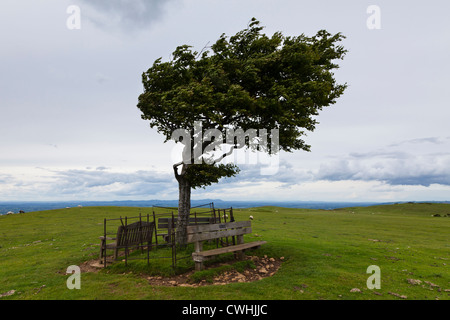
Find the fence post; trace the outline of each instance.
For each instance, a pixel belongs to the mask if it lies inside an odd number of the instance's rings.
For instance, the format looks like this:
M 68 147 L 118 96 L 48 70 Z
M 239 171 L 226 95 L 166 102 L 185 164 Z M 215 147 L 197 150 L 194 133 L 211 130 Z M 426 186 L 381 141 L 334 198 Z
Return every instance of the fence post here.
M 104 237 L 102 242 L 102 246 L 104 246 L 104 248 L 101 248 L 103 254 L 104 262 L 104 268 L 106 268 L 106 221 L 107 221 L 105 217 L 104 222 Z
M 176 260 L 176 230 L 174 227 L 174 219 L 173 210 L 172 212 L 172 219 L 170 224 L 169 224 L 171 227 L 170 231 L 170 235 L 172 251 L 172 266 L 173 270 L 175 268 Z
M 150 240 L 147 244 L 147 265 L 149 265 L 149 250 L 150 252 L 152 242 L 151 241 L 151 237 Z M 151 223 L 149 221 L 149 214 L 147 214 L 147 224 Z M 153 228 L 152 231 L 151 233 L 153 233 Z M 153 225 L 154 227 L 154 224 Z
M 139 227 L 138 231 L 139 239 L 139 246 L 141 250 L 141 255 L 144 251 L 143 250 L 143 237 L 142 222 L 141 211 L 139 211 Z
M 125 266 L 127 266 L 128 247 L 128 241 L 125 241 L 125 262 Z M 125 240 L 127 239 L 127 217 L 125 217 L 125 229 L 124 227 Z
M 154 210 L 152 210 L 153 218 L 154 225 L 155 239 L 155 243 L 157 247 L 158 244 L 157 231 L 157 227 L 155 214 Z
M 235 222 L 233 211 L 232 207 L 230 207 L 230 222 Z M 232 244 L 235 245 L 236 245 L 236 236 L 233 236 L 232 239 Z
M 225 208 L 223 212 L 224 216 L 224 223 L 228 222 L 227 221 L 227 217 L 226 210 Z M 225 238 L 226 242 L 226 246 L 229 246 L 229 241 L 228 237 Z

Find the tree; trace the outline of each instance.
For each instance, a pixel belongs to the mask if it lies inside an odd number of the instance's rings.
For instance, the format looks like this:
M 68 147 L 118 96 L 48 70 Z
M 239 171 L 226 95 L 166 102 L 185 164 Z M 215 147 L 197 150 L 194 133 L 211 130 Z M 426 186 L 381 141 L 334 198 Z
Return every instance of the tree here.
M 173 165 L 174 173 L 179 185 L 179 215 L 177 224 L 178 242 L 183 244 L 190 208 L 191 189 L 208 186 L 223 177 L 232 177 L 240 171 L 236 165 L 207 161 L 206 148 L 217 142 L 212 139 L 199 139 L 199 133 L 195 126 L 201 123 L 202 128 L 222 131 L 229 130 L 276 129 L 278 133 L 277 149 L 289 152 L 296 150 L 310 151 L 310 146 L 302 139 L 306 131 L 313 131 L 318 123 L 315 118 L 323 107 L 333 105 L 348 85 L 335 83 L 333 70 L 339 68 L 335 60 L 343 59 L 347 51 L 339 44 L 345 37 L 339 33 L 333 35 L 322 29 L 314 36 L 283 36 L 281 32 L 275 32 L 271 38 L 265 35 L 259 21 L 254 18 L 245 29 L 230 37 L 223 34 L 213 45 L 199 52 L 193 51 L 189 45 L 177 46 L 170 61 L 164 63 L 160 57 L 142 76 L 144 91 L 139 97 L 138 106 L 142 113 L 142 119 L 150 121 L 150 127 L 165 135 L 165 142 L 174 139 L 182 142 L 185 146 L 182 161 Z M 239 143 L 234 139 L 227 139 L 224 143 L 232 146 L 229 151 L 224 151 L 221 158 L 228 156 L 234 149 L 255 146 L 250 138 Z M 276 152 L 271 144 L 261 150 L 270 154 Z M 256 136 L 256 139 L 274 139 L 274 135 Z M 261 143 L 256 147 L 261 149 Z

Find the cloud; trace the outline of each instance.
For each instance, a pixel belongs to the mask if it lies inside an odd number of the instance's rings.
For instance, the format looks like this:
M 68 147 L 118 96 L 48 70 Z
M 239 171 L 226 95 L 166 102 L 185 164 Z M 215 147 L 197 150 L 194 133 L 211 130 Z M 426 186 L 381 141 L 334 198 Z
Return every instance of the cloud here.
M 285 186 L 296 184 L 303 180 L 310 180 L 312 177 L 312 172 L 298 168 L 291 163 L 281 158 L 282 159 L 275 160 L 277 156 L 273 156 L 271 162 L 259 162 L 252 164 L 243 164 L 237 163 L 240 170 L 240 173 L 234 177 L 229 179 L 223 179 L 224 183 L 245 182 L 257 183 L 270 182 L 277 182 Z M 274 170 L 268 170 L 268 168 L 272 168 Z
M 12 177 L 10 175 L 6 174 L 0 174 L 0 184 L 6 184 L 11 182 L 12 181 Z
M 147 196 L 150 194 L 158 192 L 162 189 L 169 188 L 174 184 L 173 179 L 173 175 L 152 171 L 147 171 L 141 170 L 133 172 L 117 172 L 109 171 L 104 167 L 97 167 L 96 170 L 85 170 L 75 169 L 60 171 L 53 171 L 55 178 L 54 188 L 58 189 L 62 193 L 79 193 L 77 192 L 88 193 L 93 191 L 102 192 L 110 190 L 117 194 L 122 194 L 124 196 L 131 194 L 135 195 L 141 193 L 142 196 Z
M 401 151 L 389 151 L 379 150 L 377 151 L 372 151 L 363 153 L 355 152 L 349 153 L 349 157 L 353 158 L 366 159 L 382 158 L 385 159 L 407 159 L 411 156 L 409 153 Z
M 110 80 L 109 77 L 106 76 L 98 72 L 98 74 L 97 72 L 95 76 L 95 80 L 99 85 L 100 83 L 100 85 L 105 83 L 109 81 Z
M 389 145 L 389 147 L 396 147 L 409 144 L 412 145 L 416 145 L 425 143 L 436 144 L 438 145 L 443 144 L 449 141 L 450 137 L 440 138 L 442 137 L 428 137 L 426 138 L 422 138 L 406 140 Z
M 0 174 L 0 200 L 21 200 L 25 199 L 46 200 L 73 200 L 77 199 L 88 200 L 123 199 L 146 199 L 151 197 L 164 199 L 168 197 L 176 198 L 178 191 L 178 186 L 172 174 L 149 170 L 141 170 L 126 172 L 113 171 L 105 167 L 98 167 L 94 169 L 76 169 L 60 170 L 40 168 L 36 168 L 25 175 L 18 172 L 11 175 Z
M 365 152 L 356 152 L 341 156 L 336 156 L 334 160 L 307 167 L 280 159 L 276 174 L 270 175 L 262 175 L 261 170 L 265 165 L 260 163 L 239 165 L 241 171 L 236 177 L 223 179 L 218 183 L 207 188 L 206 192 L 214 192 L 230 190 L 246 185 L 258 186 L 263 189 L 269 186 L 273 188 L 290 189 L 301 185 L 320 181 L 337 182 L 354 182 L 358 181 L 365 182 L 378 182 L 388 186 L 417 186 L 428 187 L 434 184 L 450 186 L 450 153 L 428 153 L 420 154 L 420 145 L 424 143 L 435 143 L 442 144 L 438 141 L 445 141 L 445 139 L 417 139 L 413 141 L 404 143 L 412 143 L 419 147 L 413 151 L 406 151 L 399 148 L 393 150 L 390 146 L 382 149 Z
M 333 160 L 316 162 L 312 161 L 301 163 L 281 155 L 279 161 L 275 161 L 278 167 L 274 175 L 265 175 L 260 173 L 268 164 L 263 162 L 255 163 L 238 164 L 241 170 L 235 177 L 223 178 L 217 183 L 202 189 L 193 190 L 192 195 L 193 199 L 206 196 L 232 199 L 309 199 L 320 199 L 320 195 L 330 199 L 339 198 L 342 194 L 368 199 L 367 194 L 382 195 L 387 198 L 397 196 L 404 190 L 418 192 L 444 192 L 440 189 L 450 187 L 450 153 L 444 152 L 449 149 L 445 143 L 437 144 L 436 153 L 421 147 L 431 142 L 427 138 L 416 141 L 401 144 L 401 147 L 412 144 L 416 147 L 409 151 L 403 149 L 399 146 L 394 148 L 390 146 L 375 150 L 366 150 L 340 155 L 333 155 Z M 0 193 L 2 199 L 70 200 L 81 199 L 85 200 L 130 199 L 176 199 L 178 195 L 178 185 L 172 172 L 162 172 L 152 168 L 143 170 L 123 169 L 98 165 L 79 169 L 46 169 L 41 167 L 25 172 L 20 167 L 16 171 L 0 172 Z
M 394 157 L 394 153 L 389 156 L 384 152 L 377 155 L 374 151 L 365 155 L 359 154 L 357 156 L 351 155 L 340 160 L 327 163 L 322 163 L 314 178 L 320 180 L 338 181 L 343 180 L 378 181 L 384 182 L 391 185 L 418 185 L 427 187 L 433 184 L 450 185 L 450 153 L 419 155 L 400 153 L 398 157 Z
M 152 24 L 155 21 L 161 18 L 164 14 L 164 6 L 168 3 L 176 0 L 94 0 L 79 0 L 81 9 L 81 14 L 87 16 L 87 18 L 99 27 L 103 29 L 119 29 L 123 31 L 134 31 L 145 28 Z

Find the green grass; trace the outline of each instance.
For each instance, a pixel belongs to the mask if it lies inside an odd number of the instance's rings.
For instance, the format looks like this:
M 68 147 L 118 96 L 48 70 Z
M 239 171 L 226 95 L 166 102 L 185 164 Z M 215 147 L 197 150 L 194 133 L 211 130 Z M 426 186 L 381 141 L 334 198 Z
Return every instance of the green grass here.
M 0 216 L 0 295 L 11 290 L 17 291 L 14 295 L 0 298 L 4 300 L 59 299 L 134 299 L 254 299 L 312 300 L 321 299 L 340 300 L 401 299 L 391 293 L 407 296 L 407 300 L 450 300 L 450 276 L 450 204 L 399 204 L 395 205 L 348 208 L 329 211 L 268 207 L 234 210 L 236 220 L 247 220 L 251 214 L 254 218 L 252 225 L 253 233 L 245 236 L 245 241 L 265 240 L 269 242 L 251 254 L 264 255 L 277 258 L 284 257 L 283 264 L 274 276 L 250 283 L 233 283 L 225 286 L 175 287 L 151 286 L 143 275 L 160 275 L 165 276 L 193 270 L 194 265 L 191 259 L 180 260 L 175 271 L 170 266 L 170 259 L 152 259 L 149 267 L 144 260 L 130 260 L 127 266 L 120 263 L 96 273 L 81 273 L 81 290 L 69 290 L 66 285 L 67 278 L 66 270 L 69 265 L 79 265 L 98 256 L 98 237 L 103 233 L 103 219 L 150 213 L 149 208 L 103 207 L 86 207 L 26 213 L 20 215 Z M 369 276 L 366 271 L 371 264 L 381 268 L 381 289 L 367 289 L 366 282 Z M 195 274 L 193 281 L 208 280 L 229 268 L 243 268 L 239 263 L 229 267 L 211 268 Z M 422 284 L 415 285 L 408 283 L 408 279 L 422 280 Z M 169 251 L 164 249 L 155 253 L 171 256 Z M 359 288 L 361 292 L 349 292 L 353 288 Z M 191 249 L 181 253 L 188 255 Z

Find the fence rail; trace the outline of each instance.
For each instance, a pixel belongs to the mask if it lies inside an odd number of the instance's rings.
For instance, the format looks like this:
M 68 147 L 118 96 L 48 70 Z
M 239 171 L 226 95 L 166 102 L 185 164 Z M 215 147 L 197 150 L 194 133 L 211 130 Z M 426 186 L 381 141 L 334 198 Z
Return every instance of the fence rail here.
M 104 243 L 102 242 L 100 258 L 103 253 L 103 266 L 107 267 L 106 250 L 106 240 L 111 236 L 117 236 L 118 227 L 122 226 L 126 229 L 130 224 L 140 221 L 153 222 L 154 226 L 153 230 L 155 242 L 145 243 L 140 243 L 137 245 L 129 245 L 126 243 L 118 249 L 125 249 L 124 261 L 127 266 L 128 260 L 141 259 L 146 259 L 148 265 L 150 262 L 150 253 L 153 249 L 157 250 L 162 247 L 169 248 L 171 252 L 171 256 L 160 256 L 156 257 L 152 256 L 152 259 L 172 259 L 172 266 L 174 269 L 178 260 L 185 259 L 191 257 L 190 255 L 181 256 L 177 255 L 177 227 L 175 222 L 178 218 L 178 214 L 174 214 L 174 210 L 168 211 L 173 208 L 168 207 L 152 206 L 156 208 L 168 210 L 162 213 L 155 213 L 155 210 L 145 215 L 139 214 L 139 216 L 112 218 L 104 219 L 103 234 Z M 232 208 L 224 209 L 216 209 L 212 203 L 196 206 L 191 208 L 190 216 L 191 224 L 197 224 L 197 218 L 201 218 L 206 217 L 210 218 L 210 223 L 218 223 L 231 222 L 235 221 Z M 147 253 L 142 257 L 130 257 L 130 249 L 134 249 L 140 250 L 142 254 Z M 229 245 L 229 238 L 219 239 L 216 243 L 217 247 L 220 245 L 224 246 Z M 167 228 L 162 224 L 159 223 L 159 219 L 166 219 Z M 206 211 L 201 210 L 204 206 Z M 202 218 L 198 220 L 204 222 Z M 157 237 L 162 237 L 161 241 Z M 234 244 L 234 239 L 231 240 Z M 191 209 L 198 209 L 193 211 Z

